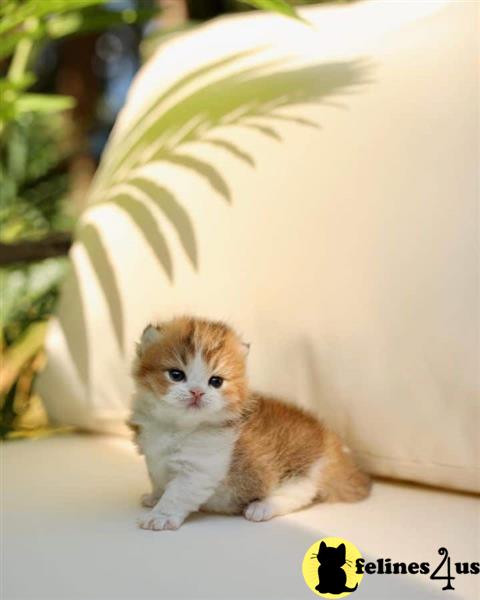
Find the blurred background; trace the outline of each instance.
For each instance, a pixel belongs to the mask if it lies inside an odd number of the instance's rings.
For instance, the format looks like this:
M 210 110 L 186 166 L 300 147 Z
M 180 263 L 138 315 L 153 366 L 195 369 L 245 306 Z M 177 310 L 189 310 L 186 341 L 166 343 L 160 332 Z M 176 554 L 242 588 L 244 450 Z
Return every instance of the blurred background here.
M 68 253 L 74 234 L 76 221 L 84 208 L 87 191 L 116 118 L 123 105 L 133 77 L 144 61 L 166 40 L 219 15 L 258 8 L 277 11 L 295 19 L 295 2 L 280 0 L 87 0 L 5 0 L 0 7 L 0 324 L 1 328 L 0 395 L 0 437 L 5 438 L 45 435 L 50 432 L 41 399 L 33 390 L 35 376 L 43 368 L 45 360 L 42 348 L 48 318 L 55 309 L 60 285 L 68 270 Z

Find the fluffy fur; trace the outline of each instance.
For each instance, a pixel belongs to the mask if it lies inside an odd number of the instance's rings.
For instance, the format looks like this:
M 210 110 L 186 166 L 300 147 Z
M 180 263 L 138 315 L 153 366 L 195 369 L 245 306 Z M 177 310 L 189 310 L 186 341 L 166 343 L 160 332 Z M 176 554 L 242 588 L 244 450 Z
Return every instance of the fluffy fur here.
M 147 327 L 138 346 L 133 371 L 136 388 L 130 421 L 140 453 L 144 454 L 153 490 L 142 497 L 142 504 L 152 509 L 138 524 L 145 529 L 160 530 L 177 529 L 189 514 L 198 510 L 244 515 L 250 521 L 263 521 L 304 507 L 315 501 L 357 501 L 369 495 L 370 479 L 358 469 L 349 450 L 336 435 L 310 414 L 274 399 L 249 391 L 246 378 L 246 346 L 232 329 L 223 323 L 183 317 L 155 326 Z

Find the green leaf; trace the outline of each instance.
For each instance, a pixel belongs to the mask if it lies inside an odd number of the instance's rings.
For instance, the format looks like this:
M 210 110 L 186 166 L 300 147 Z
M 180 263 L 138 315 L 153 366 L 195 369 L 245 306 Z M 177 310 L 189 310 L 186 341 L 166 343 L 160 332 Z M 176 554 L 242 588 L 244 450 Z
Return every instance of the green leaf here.
M 57 16 L 52 16 L 47 23 L 47 32 L 53 38 L 59 38 L 68 35 L 99 31 L 120 25 L 136 23 L 143 23 L 158 14 L 158 10 L 154 9 L 127 10 L 119 11 L 105 9 L 101 7 L 93 7 L 82 11 L 70 12 L 66 14 Z
M 0 396 L 4 394 L 8 391 L 18 378 L 20 372 L 42 347 L 44 340 L 47 326 L 47 322 L 37 322 L 30 324 L 24 333 L 8 350 L 2 360 L 2 368 L 0 372 Z
M 9 79 L 5 78 L 0 78 L 0 102 L 3 101 L 2 95 L 9 90 L 16 91 L 21 91 L 31 86 L 36 80 L 35 76 L 29 72 L 23 75 L 20 79 L 13 81 Z
M 269 11 L 274 12 L 290 17 L 303 21 L 305 21 L 298 14 L 290 4 L 285 0 L 240 0 L 242 3 L 247 4 L 256 8 Z
M 0 329 L 4 327 L 7 323 L 20 318 L 20 314 L 26 311 L 59 284 L 66 274 L 67 264 L 66 260 L 60 259 L 48 259 L 32 265 L 27 268 L 5 269 L 0 269 L 0 288 L 2 292 L 0 300 Z
M 29 148 L 25 142 L 25 137 L 24 133 L 21 129 L 14 127 L 6 137 L 5 152 L 5 165 L 6 171 L 15 184 L 19 184 L 24 181 L 26 176 L 28 160 L 28 152 Z M 4 234 L 2 230 L 2 238 Z
M 72 108 L 75 106 L 75 102 L 74 98 L 68 96 L 36 94 L 25 94 L 17 99 L 15 106 L 18 113 L 29 112 L 42 112 L 47 113 L 58 112 Z
M 14 33 L 12 32 L 0 38 L 0 59 L 4 58 L 12 54 L 20 40 L 25 36 L 24 32 L 19 31 Z
M 0 269 L 0 288 L 2 292 L 0 300 L 0 327 L 3 331 L 4 324 L 13 319 L 14 316 L 17 309 L 18 299 L 25 295 L 25 290 L 27 286 L 26 281 L 27 277 L 23 271 L 17 270 L 10 272 L 4 269 Z
M 28 19 L 38 19 L 52 14 L 56 14 L 74 11 L 96 5 L 103 4 L 106 0 L 28 0 L 22 4 L 16 3 L 14 7 L 5 12 L 0 21 L 0 33 L 3 33 L 11 29 L 24 24 L 28 24 Z

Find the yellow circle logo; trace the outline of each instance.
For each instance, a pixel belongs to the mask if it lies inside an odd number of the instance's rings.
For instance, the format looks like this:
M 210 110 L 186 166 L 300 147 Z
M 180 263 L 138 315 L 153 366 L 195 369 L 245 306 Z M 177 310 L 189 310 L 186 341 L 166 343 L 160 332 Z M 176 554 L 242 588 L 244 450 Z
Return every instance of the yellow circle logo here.
M 305 554 L 302 565 L 302 573 L 308 587 L 318 596 L 325 598 L 343 598 L 355 591 L 363 578 L 363 573 L 356 573 L 356 560 L 363 557 L 358 549 L 351 543 L 341 538 L 333 537 L 326 537 L 312 544 Z

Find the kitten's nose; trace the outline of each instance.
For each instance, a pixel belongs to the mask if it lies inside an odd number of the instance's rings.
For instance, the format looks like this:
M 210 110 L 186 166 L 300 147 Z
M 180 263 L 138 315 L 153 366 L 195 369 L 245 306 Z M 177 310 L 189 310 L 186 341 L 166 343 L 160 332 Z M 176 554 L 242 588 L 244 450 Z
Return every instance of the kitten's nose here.
M 194 403 L 197 404 L 199 403 L 204 394 L 204 391 L 200 388 L 193 388 L 189 390 L 192 397 Z

